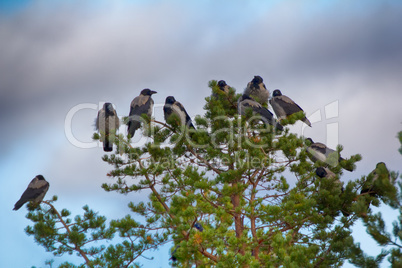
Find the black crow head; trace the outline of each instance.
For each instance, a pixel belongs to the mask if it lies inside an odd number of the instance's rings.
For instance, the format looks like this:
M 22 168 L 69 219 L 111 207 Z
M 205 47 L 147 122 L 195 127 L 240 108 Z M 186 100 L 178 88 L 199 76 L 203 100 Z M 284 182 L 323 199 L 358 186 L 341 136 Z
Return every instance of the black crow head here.
M 176 100 L 175 99 L 173 96 L 168 96 L 166 99 L 165 103 L 168 104 L 174 104 Z
M 252 83 L 257 85 L 263 82 L 263 80 L 261 76 L 254 76 L 253 81 L 252 79 Z
M 321 178 L 325 178 L 323 177 L 327 176 L 328 173 L 326 171 L 323 167 L 318 167 L 316 170 L 316 175 L 320 177 Z
M 146 95 L 151 96 L 153 94 L 158 93 L 155 91 L 153 91 L 147 88 L 148 89 L 143 89 L 140 94 L 146 96 Z
M 282 94 L 280 90 L 279 89 L 275 89 L 273 92 L 273 97 L 280 96 L 282 96 Z
M 45 180 L 43 176 L 42 175 L 38 175 L 35 177 L 39 179 L 37 180 Z
M 310 138 L 306 138 L 308 139 L 304 140 L 309 142 L 308 143 L 306 143 L 310 145 L 314 143 L 312 139 Z
M 103 107 L 105 111 L 106 114 L 109 115 L 113 115 L 113 105 L 111 103 L 107 102 L 105 103 L 104 103 Z
M 224 80 L 220 80 L 218 83 L 219 88 L 222 90 L 223 90 L 223 88 L 227 85 L 225 81 Z

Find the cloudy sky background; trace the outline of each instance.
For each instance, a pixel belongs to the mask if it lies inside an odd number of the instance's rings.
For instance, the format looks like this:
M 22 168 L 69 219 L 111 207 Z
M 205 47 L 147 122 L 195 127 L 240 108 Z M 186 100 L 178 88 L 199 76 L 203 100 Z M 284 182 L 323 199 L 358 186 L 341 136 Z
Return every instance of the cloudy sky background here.
M 128 115 L 130 102 L 146 86 L 158 92 L 154 97 L 156 119 L 163 120 L 161 107 L 167 95 L 172 95 L 185 106 L 191 116 L 203 114 L 204 98 L 209 95 L 208 81 L 224 79 L 240 93 L 255 75 L 260 75 L 271 92 L 277 88 L 297 102 L 314 121 L 313 127 L 306 129 L 298 122 L 291 130 L 327 144 L 339 143 L 344 146 L 343 157 L 359 153 L 363 156 L 355 172 L 345 174 L 344 181 L 354 179 L 369 173 L 378 161 L 384 161 L 391 170 L 400 171 L 402 157 L 396 152 L 399 145 L 395 135 L 402 129 L 402 30 L 402 4 L 397 1 L 339 1 L 221 1 L 168 1 L 54 1 L 0 1 L 0 112 L 1 134 L 0 177 L 2 184 L 0 190 L 1 238 L 0 267 L 43 267 L 46 260 L 54 258 L 23 232 L 28 223 L 25 206 L 16 212 L 11 209 L 32 178 L 39 174 L 43 175 L 51 184 L 47 197 L 58 195 L 57 208 L 69 208 L 74 215 L 82 212 L 81 207 L 86 204 L 110 219 L 121 217 L 128 213 L 127 202 L 145 200 L 141 195 L 123 196 L 103 191 L 99 186 L 108 180 L 105 175 L 111 168 L 101 160 L 104 151 L 92 143 L 93 125 L 99 106 L 105 101 L 112 102 L 121 116 Z M 168 267 L 169 246 L 156 252 L 148 252 L 146 256 L 155 256 L 155 261 L 139 260 L 149 267 Z M 380 251 L 359 225 L 355 229 L 357 239 L 368 253 L 376 254 Z M 55 264 L 76 259 L 67 255 L 56 259 Z M 382 207 L 390 220 L 398 214 L 394 211 Z M 326 105 L 336 115 L 325 113 Z

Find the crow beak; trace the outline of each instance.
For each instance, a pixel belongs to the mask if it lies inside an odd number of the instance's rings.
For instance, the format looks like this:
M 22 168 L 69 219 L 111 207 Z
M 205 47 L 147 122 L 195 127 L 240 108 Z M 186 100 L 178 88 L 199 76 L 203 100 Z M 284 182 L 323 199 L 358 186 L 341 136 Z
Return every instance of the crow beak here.
M 151 91 L 151 95 L 154 94 L 158 93 L 155 91 Z

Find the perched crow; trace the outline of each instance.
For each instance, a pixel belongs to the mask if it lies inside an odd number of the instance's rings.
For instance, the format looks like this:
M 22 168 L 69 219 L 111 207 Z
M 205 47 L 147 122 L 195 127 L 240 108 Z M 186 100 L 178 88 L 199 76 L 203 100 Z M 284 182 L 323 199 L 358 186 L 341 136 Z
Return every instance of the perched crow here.
M 328 164 L 332 166 L 337 166 L 340 162 L 344 160 L 337 151 L 334 150 L 327 147 L 325 144 L 317 142 L 315 144 L 311 138 L 307 138 L 309 139 L 305 139 L 311 144 L 307 147 L 307 151 L 309 154 L 310 158 L 313 162 L 320 161 Z M 349 171 L 353 171 L 353 167 L 344 167 L 345 169 Z
M 103 147 L 105 152 L 109 152 L 113 150 L 113 140 L 111 136 L 110 135 L 111 131 L 114 132 L 119 128 L 120 122 L 119 124 L 119 119 L 115 110 L 112 104 L 107 102 L 103 105 L 103 109 L 99 110 L 98 115 L 96 121 L 96 128 L 100 133 L 104 135 L 103 143 Z
M 384 162 L 379 162 L 374 170 L 368 175 L 366 180 L 362 187 L 361 192 L 360 190 L 360 195 L 368 195 L 371 197 L 382 198 L 384 197 L 388 200 L 387 196 L 391 195 L 395 198 L 397 194 L 395 187 L 392 187 L 392 179 L 389 172 Z M 372 202 L 371 198 L 365 200 L 367 210 Z M 363 218 L 367 216 L 366 213 L 362 213 Z
M 278 123 L 273 116 L 273 114 L 266 108 L 246 94 L 244 94 L 239 98 L 238 107 L 238 113 L 243 116 L 246 115 L 246 111 L 248 108 L 252 109 L 254 115 L 257 115 L 262 117 L 260 118 L 264 123 L 269 124 L 276 127 L 277 129 L 282 130 L 283 130 L 283 126 Z
M 279 120 L 286 119 L 288 116 L 298 112 L 303 111 L 301 107 L 296 104 L 293 100 L 286 96 L 282 94 L 280 90 L 276 89 L 275 91 L 274 89 L 272 100 L 271 98 L 270 103 L 276 115 Z M 309 120 L 305 117 L 301 119 L 301 120 L 309 126 L 311 127 L 311 124 Z
M 164 118 L 167 123 L 169 119 L 172 114 L 173 114 L 177 115 L 180 119 L 181 121 L 180 125 L 184 125 L 184 124 L 190 128 L 196 129 L 195 128 L 190 117 L 181 103 L 175 100 L 176 99 L 172 96 L 168 96 L 166 99 L 165 104 L 163 109 L 164 111 Z
M 16 203 L 13 210 L 17 210 L 28 201 L 32 201 L 33 203 L 38 204 L 42 201 L 45 195 L 49 188 L 49 184 L 44 178 L 42 175 L 37 175 L 30 183 L 27 188 L 24 192 L 21 197 Z
M 376 167 L 368 176 L 368 180 L 366 184 L 362 187 L 360 194 L 363 194 L 368 193 L 372 196 L 376 196 L 378 194 L 383 194 L 384 191 L 382 190 L 380 185 L 383 185 L 385 181 L 382 180 L 387 180 L 391 183 L 391 177 L 387 168 L 384 162 L 381 162 L 377 163 Z M 381 183 L 380 181 L 384 181 Z
M 130 111 L 127 126 L 128 124 L 128 134 L 132 137 L 134 136 L 135 132 L 139 127 L 140 129 L 142 119 L 140 115 L 145 114 L 149 117 L 151 117 L 153 108 L 154 102 L 151 97 L 154 94 L 158 92 L 154 91 L 153 91 L 149 89 L 143 89 L 140 94 L 139 96 L 135 97 L 131 103 L 130 107 Z
M 318 167 L 315 172 L 317 176 L 321 178 L 334 179 L 336 178 L 336 174 L 332 172 L 332 171 L 325 167 Z M 350 206 L 345 201 L 342 205 L 340 210 L 345 217 L 347 217 L 351 215 L 349 208 Z M 343 183 L 338 179 L 336 179 L 335 184 L 334 186 L 340 189 L 341 191 L 339 198 L 342 199 L 342 197 L 344 190 Z M 318 204 L 326 206 L 329 204 L 325 204 L 324 200 L 318 200 Z M 320 188 L 321 186 L 321 181 L 320 183 Z M 322 203 L 320 202 L 323 201 Z
M 229 92 L 229 88 L 230 88 L 226 83 L 224 80 L 220 80 L 218 83 L 219 89 L 225 93 L 228 94 Z
M 268 102 L 268 99 L 270 95 L 268 90 L 267 90 L 262 78 L 263 77 L 258 76 L 254 76 L 254 78 L 248 83 L 244 93 L 245 94 L 251 97 L 259 103 L 263 105 L 264 104 Z

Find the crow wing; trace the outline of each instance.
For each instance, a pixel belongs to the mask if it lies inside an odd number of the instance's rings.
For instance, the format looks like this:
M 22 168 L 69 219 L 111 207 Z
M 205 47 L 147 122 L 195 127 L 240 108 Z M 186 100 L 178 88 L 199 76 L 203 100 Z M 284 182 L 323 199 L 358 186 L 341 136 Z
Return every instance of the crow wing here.
M 259 103 L 251 99 L 244 99 L 239 102 L 239 113 L 244 116 L 246 113 L 246 109 L 249 108 L 251 108 L 255 113 L 255 109 L 258 109 L 262 107 Z
M 140 118 L 142 114 L 146 114 L 149 118 L 152 114 L 152 110 L 154 102 L 150 96 L 148 96 L 140 95 L 140 96 L 135 97 L 130 106 L 129 120 L 127 126 L 128 124 L 128 131 L 132 138 L 133 137 L 135 132 L 141 125 L 141 118 Z
M 130 106 L 130 111 L 129 115 L 132 116 L 141 116 L 142 114 L 146 114 L 149 116 L 151 116 L 152 108 L 154 103 L 151 97 L 147 95 L 146 96 L 142 95 L 140 95 L 133 99 Z
M 185 123 L 190 127 L 195 129 L 194 125 L 192 123 L 191 117 L 189 115 L 182 104 L 181 103 L 176 101 L 173 105 L 179 108 L 176 111 L 176 112 L 181 113 L 180 118 L 185 118 Z
M 329 148 L 327 148 L 327 146 L 321 143 L 316 142 L 316 143 L 311 144 L 310 147 L 311 148 L 316 151 L 323 154 L 327 155 L 327 154 L 332 152 L 335 151 Z
M 102 107 L 102 109 L 98 111 L 98 113 L 95 124 L 96 130 L 100 130 L 100 126 L 102 125 L 104 125 L 105 115 L 105 111 Z M 102 123 L 103 121 L 103 124 Z
M 280 96 L 276 96 L 274 101 L 281 107 L 282 107 L 286 114 L 286 115 L 290 115 L 298 112 L 303 111 L 301 107 L 294 102 L 293 100 L 288 97 L 284 95 Z

